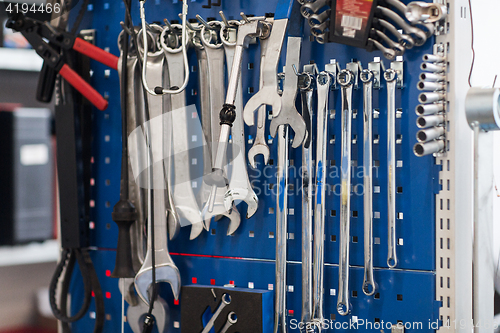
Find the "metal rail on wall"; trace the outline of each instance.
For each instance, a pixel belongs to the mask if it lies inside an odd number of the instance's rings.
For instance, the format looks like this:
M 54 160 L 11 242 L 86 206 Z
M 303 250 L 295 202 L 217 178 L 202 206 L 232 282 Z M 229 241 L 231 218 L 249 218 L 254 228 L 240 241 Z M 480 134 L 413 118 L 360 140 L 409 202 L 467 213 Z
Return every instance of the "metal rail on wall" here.
M 470 138 L 459 138 L 457 132 L 467 126 L 465 118 L 453 112 L 460 109 L 456 94 L 462 91 L 463 68 L 456 63 L 466 61 L 458 56 L 456 42 L 461 33 L 468 35 L 468 22 L 463 20 L 465 0 L 455 0 L 448 3 L 449 14 L 444 24 L 446 31 L 439 31 L 422 45 L 408 50 L 393 60 L 387 60 L 381 51 L 369 52 L 363 49 L 335 43 L 318 44 L 308 27 L 304 29 L 299 63 L 294 67 L 300 75 L 308 65 L 315 64 L 319 72 L 350 70 L 357 78 L 350 83 L 351 92 L 338 82 L 327 90 L 328 103 L 325 107 L 325 153 L 323 159 L 311 148 L 312 161 L 324 163 L 325 182 L 324 213 L 323 317 L 331 328 L 355 332 L 355 327 L 370 332 L 396 330 L 397 323 L 404 323 L 406 332 L 431 332 L 454 320 L 470 317 L 471 308 L 454 306 L 465 299 L 458 290 L 467 290 L 467 268 L 458 268 L 460 259 L 472 261 L 472 251 L 454 246 L 458 240 L 470 241 L 463 227 L 471 210 L 470 204 L 455 202 L 456 193 L 467 190 L 471 184 L 460 184 L 456 178 L 458 164 L 470 157 L 457 149 L 456 141 L 470 146 Z M 269 106 L 262 111 L 266 143 L 270 149 L 268 165 L 257 155 L 255 168 L 246 163 L 248 178 L 258 199 L 258 209 L 248 220 L 246 203 L 237 205 L 242 221 L 233 234 L 228 235 L 229 218 L 223 217 L 193 240 L 191 226 L 182 227 L 177 237 L 168 243 L 170 254 L 180 273 L 182 286 L 197 285 L 219 288 L 229 285 L 237 290 L 264 290 L 276 292 L 275 266 L 277 234 L 276 221 L 277 207 L 278 139 L 270 130 L 273 115 Z M 91 85 L 110 102 L 106 111 L 93 110 L 93 125 L 90 252 L 105 298 L 106 319 L 103 332 L 121 332 L 122 296 L 117 279 L 111 277 L 115 262 L 118 228 L 110 216 L 120 194 L 121 139 L 120 84 L 118 74 L 93 61 Z M 286 245 L 286 320 L 289 332 L 297 332 L 302 312 L 302 149 L 290 146 L 297 132 L 290 130 Z M 422 91 L 418 88 L 424 55 L 441 55 L 447 57 L 444 84 L 450 84 L 444 102 L 445 130 L 431 141 L 445 140 L 446 144 L 432 154 L 417 154 L 414 148 L 422 131 L 416 124 L 420 116 L 415 110 L 422 102 Z M 366 68 L 374 72 L 372 95 L 372 171 L 373 276 L 375 291 L 370 296 L 364 293 L 365 271 L 364 153 L 363 149 L 365 90 L 361 74 Z M 95 45 L 116 55 L 120 54 L 117 43 L 125 10 L 123 1 L 89 1 L 82 28 L 95 30 Z M 240 20 L 240 12 L 258 17 L 276 11 L 278 0 L 258 1 L 212 1 L 190 0 L 188 17 L 219 18 L 219 10 L 223 11 L 228 20 Z M 195 105 L 198 112 L 188 113 L 186 139 L 199 148 L 204 139 L 200 127 L 202 94 L 198 76 L 199 70 L 196 45 L 188 50 L 190 70 L 189 83 L 185 91 L 186 105 Z M 243 54 L 241 72 L 244 105 L 261 89 L 261 42 L 251 42 Z M 181 0 L 148 0 L 145 4 L 148 22 L 162 22 L 166 18 L 174 25 L 182 10 Z M 182 294 L 180 301 L 175 301 L 170 286 L 160 283 L 159 294 L 166 302 L 169 315 L 167 332 L 184 332 L 181 322 Z M 350 206 L 342 205 L 343 185 L 342 170 L 346 168 L 344 150 L 348 145 L 350 149 Z M 347 263 L 348 287 L 339 291 L 340 244 L 350 249 Z M 94 325 L 95 309 L 92 303 L 88 315 L 72 325 L 73 332 L 89 332 Z M 263 126 L 244 126 L 244 152 L 246 157 Z M 316 145 L 319 110 L 319 85 L 313 92 L 312 141 Z M 83 302 L 80 296 L 81 276 L 73 276 L 71 305 L 77 308 Z M 350 102 L 351 134 L 343 133 L 343 120 L 346 100 Z M 346 316 L 338 314 L 339 295 L 348 299 L 350 311 Z M 190 174 L 200 174 L 204 168 L 201 161 L 191 157 Z M 132 1 L 132 17 L 136 26 L 140 26 L 139 1 Z M 278 74 L 286 64 L 288 50 L 285 42 L 279 59 Z M 397 262 L 388 263 L 388 252 L 391 243 L 395 250 Z M 199 180 L 191 183 L 194 194 L 198 192 L 203 183 Z M 235 325 L 227 332 L 248 332 Z M 388 217 L 392 214 L 393 231 L 388 230 Z M 343 223 L 346 216 L 351 223 L 346 229 Z M 125 322 L 125 332 L 132 332 L 129 323 Z M 452 325 L 447 330 L 466 331 Z M 272 322 L 262 332 L 271 332 Z M 391 68 L 397 75 L 393 80 L 390 76 Z M 237 116 L 243 117 L 243 110 L 237 110 Z M 281 85 L 285 94 L 287 80 Z M 268 316 L 274 317 L 272 307 Z M 423 145 L 430 140 L 421 139 Z

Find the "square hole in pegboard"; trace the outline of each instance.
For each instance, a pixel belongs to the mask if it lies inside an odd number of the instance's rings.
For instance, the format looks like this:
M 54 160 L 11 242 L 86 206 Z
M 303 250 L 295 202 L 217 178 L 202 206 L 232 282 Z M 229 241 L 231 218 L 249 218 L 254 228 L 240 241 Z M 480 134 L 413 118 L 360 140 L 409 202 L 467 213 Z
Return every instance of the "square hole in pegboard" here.
M 399 301 L 403 301 L 403 295 L 401 294 L 397 294 L 397 300 Z
M 268 164 L 270 165 L 274 165 L 274 160 L 273 159 L 269 159 Z
M 293 285 L 289 285 L 288 288 L 288 292 L 294 292 L 294 286 Z
M 255 236 L 254 233 L 254 231 L 249 231 L 249 237 L 252 238 Z
M 215 235 L 216 233 L 216 229 L 211 229 L 211 235 Z
M 335 296 L 336 294 L 336 289 L 330 289 L 330 296 Z
M 358 237 L 357 236 L 353 236 L 352 239 L 352 243 L 358 243 Z
M 330 216 L 333 217 L 337 216 L 336 215 L 336 210 L 331 210 L 330 212 Z
M 374 134 L 373 140 L 373 144 L 379 144 L 380 140 L 380 137 L 377 133 L 375 136 Z
M 358 211 L 352 211 L 352 217 L 358 217 Z
M 180 322 L 176 321 L 174 321 L 173 324 L 174 328 L 178 329 L 179 327 L 180 329 Z
M 269 238 L 272 239 L 274 238 L 274 232 L 269 232 Z
M 330 320 L 334 320 L 335 322 L 336 318 L 336 315 L 335 314 L 331 314 L 330 316 Z
M 401 194 L 402 192 L 403 194 L 403 187 L 397 187 L 397 193 Z
M 403 166 L 403 161 L 402 160 L 398 160 L 396 164 L 397 169 L 398 168 L 402 168 Z
M 380 219 L 380 212 L 374 212 L 374 218 Z
M 399 238 L 398 240 L 398 244 L 399 246 L 403 246 L 404 242 L 403 243 L 403 238 Z
M 274 291 L 274 285 L 272 284 L 268 284 L 268 290 L 272 291 L 273 289 Z
M 374 298 L 376 299 L 380 299 L 380 294 L 379 293 L 375 293 Z
M 268 186 L 269 190 L 272 190 L 274 188 L 274 184 L 270 183 Z
M 374 318 L 374 322 L 376 323 L 380 323 L 380 318 Z
M 381 189 L 380 186 L 374 186 L 373 189 L 374 193 L 380 193 Z
M 357 291 L 353 290 L 352 292 L 352 296 L 353 298 L 357 298 L 357 294 L 358 296 Z
M 331 235 L 330 240 L 332 242 L 336 242 L 336 235 Z
M 288 239 L 290 240 L 294 240 L 294 233 L 288 233 Z
M 111 224 L 110 223 L 106 223 L 106 230 L 110 230 L 111 228 Z
M 269 214 L 274 214 L 274 207 L 269 207 Z
M 403 220 L 403 213 L 401 212 L 400 211 L 397 215 L 397 217 L 399 220 Z
M 295 209 L 291 208 L 288 210 L 288 214 L 290 215 L 294 215 L 294 210 Z
M 380 238 L 379 237 L 375 237 L 374 240 L 374 244 L 376 245 L 380 245 Z
M 248 288 L 250 289 L 254 289 L 254 283 L 252 282 L 248 282 Z
M 336 166 L 336 160 L 330 160 L 330 166 L 332 167 Z
M 380 161 L 378 160 L 374 160 L 373 162 L 373 166 L 376 167 L 380 167 Z
M 249 70 L 253 70 L 254 68 L 254 63 L 248 63 L 247 69 Z
M 110 180 L 108 179 L 105 180 L 105 185 L 108 186 L 110 185 Z

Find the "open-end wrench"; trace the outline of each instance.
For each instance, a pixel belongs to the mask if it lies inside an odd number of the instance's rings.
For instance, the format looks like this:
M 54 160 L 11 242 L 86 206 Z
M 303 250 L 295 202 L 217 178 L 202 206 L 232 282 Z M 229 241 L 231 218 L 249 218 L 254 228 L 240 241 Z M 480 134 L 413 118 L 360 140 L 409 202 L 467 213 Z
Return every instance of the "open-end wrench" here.
M 223 293 L 221 302 L 219 306 L 211 318 L 202 331 L 202 333 L 208 333 L 213 327 L 215 322 L 224 308 L 231 303 L 231 298 L 229 294 L 224 294 Z
M 255 160 L 256 155 L 262 154 L 264 159 L 264 164 L 267 165 L 269 158 L 270 154 L 270 150 L 267 144 L 265 135 L 266 113 L 266 105 L 261 105 L 258 110 L 257 123 L 257 127 L 256 136 L 253 145 L 248 152 L 248 156 L 250 164 L 254 168 L 258 168 Z M 260 40 L 261 55 L 260 68 L 260 89 L 262 89 L 264 82 L 264 73 L 265 59 L 269 38 L 265 38 Z
M 351 144 L 352 100 L 352 96 L 353 84 L 355 80 L 354 74 L 349 70 L 345 69 L 338 73 L 337 80 L 341 86 L 342 98 L 342 115 L 341 119 L 342 137 L 341 160 L 341 194 L 340 217 L 340 237 L 339 280 L 339 290 L 337 306 L 337 310 L 339 314 L 344 316 L 350 313 L 349 290 L 349 256 L 350 234 L 350 206 L 351 184 Z
M 274 20 L 268 42 L 267 43 L 266 54 L 264 60 L 263 69 L 261 70 L 262 86 L 256 94 L 252 96 L 245 106 L 243 114 L 245 123 L 249 126 L 254 126 L 254 112 L 262 105 L 272 105 L 273 118 L 274 117 L 278 116 L 281 110 L 281 105 L 282 101 L 281 97 L 278 93 L 278 85 L 277 70 L 281 52 L 283 46 L 286 30 L 288 23 L 288 19 L 283 19 L 279 20 Z
M 270 126 L 270 133 L 272 137 L 275 137 L 279 126 L 287 124 L 294 131 L 295 135 L 292 143 L 292 147 L 295 148 L 299 147 L 302 143 L 307 134 L 305 121 L 297 111 L 295 103 L 298 87 L 298 76 L 295 74 L 297 65 L 300 64 L 300 57 L 302 41 L 302 37 L 295 37 L 289 36 L 287 44 L 286 64 L 285 69 L 285 76 L 282 99 L 282 109 L 280 113 L 272 119 Z
M 287 234 L 288 197 L 287 193 L 288 189 L 288 147 L 289 143 L 288 130 L 288 125 L 281 125 L 278 129 L 278 147 L 277 182 L 276 217 L 276 246 L 275 283 L 276 287 L 275 300 L 275 308 L 274 333 L 287 333 L 286 312 L 286 282 Z
M 219 113 L 224 103 L 224 77 L 225 73 L 224 62 L 225 54 L 218 30 L 223 28 L 221 21 L 213 21 L 208 23 L 214 30 L 207 29 L 204 25 L 201 31 L 201 39 L 207 55 L 209 79 L 211 127 L 210 132 L 211 136 L 212 158 L 212 167 L 215 166 L 217 150 L 219 143 L 220 132 L 219 119 Z M 228 189 L 228 182 L 224 185 L 216 186 L 215 191 L 212 186 L 211 192 L 208 197 L 208 202 L 205 202 L 205 208 L 211 199 L 213 202 L 212 212 L 204 208 L 202 214 L 206 231 L 210 228 L 211 219 L 221 216 L 225 216 L 229 218 L 230 222 L 227 234 L 230 235 L 234 233 L 240 225 L 241 219 L 240 215 L 233 203 L 232 198 L 228 198 L 231 204 L 228 210 L 225 205 L 225 196 Z M 222 170 L 225 175 L 227 171 L 227 161 L 225 153 L 221 160 L 221 166 L 218 170 Z M 211 38 L 213 32 L 215 39 Z
M 147 136 L 149 140 L 152 154 L 151 158 L 152 180 L 148 185 L 154 185 L 153 189 L 148 188 L 149 204 L 154 203 L 154 211 L 148 210 L 148 228 L 147 251 L 143 265 L 135 277 L 135 285 L 139 296 L 145 303 L 149 304 L 149 299 L 148 290 L 151 284 L 158 282 L 167 282 L 171 285 L 173 293 L 175 299 L 178 299 L 180 291 L 180 273 L 169 254 L 168 249 L 166 212 L 165 191 L 166 182 L 163 165 L 164 123 L 162 118 L 163 110 L 163 97 L 148 95 L 148 101 L 151 119 L 147 125 Z M 159 86 L 162 82 L 164 59 L 163 51 L 148 56 L 147 75 L 149 86 Z M 156 282 L 152 278 L 152 254 L 153 250 L 155 254 Z M 154 226 L 154 249 L 152 245 L 153 240 L 151 231 Z M 151 199 L 151 191 L 153 195 Z
M 173 198 L 176 209 L 180 216 L 192 226 L 191 230 L 190 239 L 194 239 L 201 233 L 203 229 L 201 213 L 199 208 L 191 185 L 190 164 L 190 159 L 187 154 L 190 150 L 188 139 L 188 127 L 186 111 L 186 97 L 185 90 L 181 92 L 170 96 L 171 104 L 170 120 L 172 125 L 172 132 L 171 136 L 173 151 L 173 164 L 175 172 L 175 179 L 173 182 Z M 174 33 L 174 29 L 183 30 L 180 25 L 173 24 L 163 30 L 160 40 L 169 69 L 168 73 L 171 86 L 180 86 L 184 80 L 184 71 L 182 47 L 172 48 L 167 42 L 172 39 L 167 36 Z M 185 221 L 183 225 L 188 225 Z
M 236 312 L 229 312 L 227 320 L 224 326 L 219 333 L 227 333 L 228 329 L 237 322 L 237 317 L 235 313 Z
M 223 168 L 225 159 L 230 129 L 235 120 L 236 115 L 234 103 L 236 99 L 238 78 L 241 73 L 241 69 L 243 50 L 248 47 L 251 39 L 262 36 L 263 24 L 261 20 L 256 20 L 252 21 L 246 20 L 238 28 L 237 44 L 227 91 L 226 99 L 219 116 L 220 122 L 220 134 L 217 143 L 217 149 L 213 165 L 214 172 L 204 180 L 212 186 L 211 192 L 209 200 L 205 205 L 203 210 L 203 214 L 205 221 L 213 215 L 215 206 L 217 190 L 219 188 L 227 190 L 228 181 L 225 177 Z M 238 211 L 233 208 L 231 212 Z
M 318 102 L 316 146 L 316 186 L 314 216 L 314 236 L 313 269 L 313 320 L 320 328 L 323 321 L 323 292 L 324 288 L 323 284 L 324 274 L 324 250 L 325 216 L 326 194 L 326 169 L 327 131 L 329 104 L 329 96 L 333 78 L 329 71 L 322 71 L 317 78 Z
M 225 196 L 225 208 L 229 211 L 234 203 L 230 200 L 238 201 L 237 200 L 246 202 L 248 206 L 246 218 L 249 218 L 254 215 L 258 207 L 258 198 L 253 189 L 248 176 L 246 159 L 245 138 L 243 116 L 243 92 L 241 74 L 237 84 L 237 91 L 235 103 L 236 111 L 237 115 L 231 131 L 232 143 L 232 170 L 230 178 L 229 189 Z M 230 75 L 236 47 L 236 29 L 228 27 L 224 24 L 221 30 L 221 39 L 224 44 L 227 65 L 228 75 Z M 239 21 L 232 21 L 227 23 L 237 27 L 239 25 Z M 230 33 L 223 33 L 229 29 L 234 30 L 234 34 Z
M 426 33 L 422 30 L 418 28 L 412 26 L 403 19 L 403 18 L 393 11 L 385 7 L 377 6 L 377 11 L 386 18 L 390 19 L 404 30 L 407 34 L 411 35 L 415 42 L 415 45 L 422 46 L 426 41 L 428 37 Z
M 399 0 L 386 0 L 387 3 L 392 6 L 404 17 L 408 19 L 407 11 L 407 7 L 404 3 Z M 413 24 L 423 25 L 427 30 L 427 38 L 431 37 L 434 34 L 435 30 L 435 26 L 433 23 L 429 22 L 410 22 Z M 437 6 L 432 9 L 436 10 L 440 8 L 444 7 L 447 12 L 446 7 L 447 6 Z
M 381 18 L 374 18 L 374 22 L 375 20 L 380 26 L 384 28 L 396 37 L 398 38 L 399 43 L 405 47 L 406 49 L 410 49 L 414 47 L 415 43 L 412 37 L 406 34 L 404 34 L 397 30 L 396 27 L 387 21 Z
M 387 35 L 380 31 L 372 28 L 371 32 L 376 36 L 386 43 L 389 47 L 395 51 L 396 56 L 403 55 L 405 51 L 406 50 L 404 46 L 399 43 L 394 41 L 387 36 Z
M 302 252 L 302 307 L 301 322 L 307 325 L 313 319 L 313 282 L 312 271 L 313 253 L 312 249 L 313 239 L 313 235 L 312 231 L 313 225 L 313 158 L 312 135 L 313 109 L 313 97 L 317 71 L 316 65 L 304 65 L 304 71 L 299 78 L 299 87 L 301 91 L 302 107 L 302 115 L 306 124 L 307 135 L 302 148 Z
M 365 68 L 361 73 L 360 78 L 363 83 L 364 96 L 363 109 L 364 137 L 363 135 L 363 155 L 364 171 L 363 175 L 364 185 L 364 197 L 363 201 L 364 205 L 364 279 L 362 288 L 364 293 L 369 296 L 374 294 L 376 287 L 373 274 L 373 214 L 372 210 L 373 204 L 373 186 L 372 177 L 373 173 L 372 166 L 373 155 L 372 150 L 372 136 L 373 104 L 372 100 L 373 88 L 373 72 Z
M 396 158 L 395 154 L 396 144 L 395 123 L 396 117 L 396 108 L 395 104 L 396 94 L 396 84 L 397 72 L 393 69 L 387 69 L 384 73 L 384 77 L 387 83 L 387 100 L 388 104 L 387 111 L 387 127 L 388 137 L 387 141 L 388 171 L 388 252 L 387 263 L 390 268 L 393 268 L 397 266 L 396 240 L 396 185 Z

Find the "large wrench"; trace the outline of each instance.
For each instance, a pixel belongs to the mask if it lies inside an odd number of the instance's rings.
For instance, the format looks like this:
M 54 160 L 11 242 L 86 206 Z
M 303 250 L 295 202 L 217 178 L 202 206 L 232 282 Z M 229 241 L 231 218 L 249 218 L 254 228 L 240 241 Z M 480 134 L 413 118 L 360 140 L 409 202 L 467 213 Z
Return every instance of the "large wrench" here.
M 280 113 L 272 119 L 270 126 L 270 133 L 273 137 L 276 135 L 278 127 L 287 124 L 295 133 L 294 139 L 292 144 L 292 148 L 296 148 L 302 144 L 307 133 L 305 121 L 297 111 L 295 105 L 298 87 L 298 76 L 296 75 L 294 66 L 300 65 L 300 57 L 302 41 L 302 37 L 288 37 L 284 85 L 282 98 L 282 109 Z
M 408 19 L 407 11 L 407 7 L 404 3 L 399 0 L 387 0 L 387 3 L 392 6 L 404 17 Z M 416 24 L 423 25 L 427 29 L 427 33 L 426 34 L 428 38 L 432 36 L 434 34 L 435 30 L 435 26 L 433 23 L 417 22 L 410 22 L 415 25 Z M 435 6 L 434 9 L 439 9 L 444 7 L 446 10 L 446 6 Z
M 148 189 L 149 202 L 154 201 L 154 211 L 148 210 L 148 228 L 147 251 L 143 265 L 135 277 L 135 285 L 139 296 L 145 303 L 149 303 L 148 289 L 152 283 L 163 282 L 167 282 L 171 285 L 173 293 L 175 299 L 178 299 L 180 291 L 180 274 L 169 254 L 168 249 L 166 212 L 165 193 L 165 181 L 163 163 L 160 165 L 154 161 L 162 162 L 163 158 L 163 135 L 164 125 L 162 117 L 163 109 L 163 96 L 148 96 L 151 119 L 147 125 L 147 136 L 149 140 L 152 154 L 152 184 L 154 184 L 154 189 Z M 162 84 L 164 57 L 164 53 L 160 51 L 148 57 L 149 59 L 147 69 L 148 84 L 151 86 L 157 86 Z M 152 254 L 153 250 L 155 254 L 156 282 L 152 278 Z M 153 227 L 155 228 L 154 249 L 152 245 L 153 238 L 151 232 Z
M 397 30 L 395 26 L 390 23 L 382 18 L 374 18 L 374 22 L 376 20 L 376 22 L 380 24 L 380 26 L 386 29 L 387 30 L 396 37 L 398 38 L 399 43 L 405 47 L 407 49 L 412 49 L 415 44 L 413 38 L 408 35 L 402 33 Z
M 302 307 L 301 322 L 307 324 L 312 320 L 313 310 L 313 288 L 312 265 L 313 260 L 312 250 L 313 238 L 312 234 L 313 222 L 313 162 L 312 151 L 313 153 L 312 140 L 313 102 L 314 84 L 316 80 L 317 68 L 315 65 L 306 65 L 304 71 L 299 78 L 299 87 L 301 91 L 302 107 L 302 115 L 306 124 L 307 136 L 303 143 L 302 152 Z
M 278 87 L 277 70 L 280 56 L 284 41 L 286 30 L 288 23 L 288 19 L 283 19 L 279 20 L 274 20 L 268 42 L 267 41 L 266 55 L 264 59 L 262 78 L 263 85 L 256 94 L 249 100 L 245 106 L 243 114 L 245 123 L 249 126 L 254 126 L 254 111 L 258 109 L 261 105 L 272 105 L 273 118 L 274 117 L 278 116 L 281 110 L 281 105 L 282 101 L 281 97 L 278 93 Z
M 186 220 L 192 225 L 190 239 L 196 238 L 203 230 L 201 213 L 196 200 L 191 184 L 189 149 L 188 135 L 187 133 L 188 127 L 186 111 L 186 99 L 185 91 L 170 96 L 171 102 L 171 111 L 169 116 L 172 126 L 172 132 L 170 136 L 172 141 L 173 153 L 173 162 L 175 173 L 175 178 L 173 186 L 173 197 L 175 206 L 180 216 Z M 165 28 L 162 33 L 160 40 L 169 70 L 169 81 L 172 86 L 180 86 L 184 80 L 184 71 L 182 47 L 172 48 L 167 44 L 167 34 L 175 33 L 170 28 Z M 183 28 L 175 24 L 170 27 L 173 29 L 181 29 Z
M 226 294 L 224 294 L 223 293 L 221 302 L 215 313 L 213 315 L 202 331 L 202 333 L 208 333 L 213 327 L 215 322 L 224 308 L 231 303 L 231 299 L 230 295 Z
M 339 275 L 339 290 L 337 306 L 337 310 L 339 314 L 344 316 L 349 314 L 351 306 L 349 300 L 349 260 L 350 226 L 350 205 L 351 183 L 351 142 L 352 102 L 352 91 L 355 78 L 353 73 L 346 69 L 339 72 L 337 76 L 337 80 L 341 86 L 342 96 L 342 116 L 341 125 L 342 129 L 341 186 L 340 226 L 340 242 Z
M 396 56 L 403 55 L 405 51 L 406 50 L 404 46 L 399 43 L 394 41 L 387 36 L 387 35 L 380 31 L 373 28 L 372 28 L 371 32 L 373 33 L 384 42 L 392 49 L 395 51 Z
M 210 197 L 203 210 L 203 214 L 205 221 L 214 215 L 214 211 L 217 191 L 218 188 L 227 189 L 227 180 L 225 179 L 223 168 L 229 136 L 230 129 L 235 120 L 236 115 L 234 103 L 236 99 L 238 78 L 241 73 L 241 66 L 244 47 L 247 48 L 252 38 L 258 37 L 262 34 L 263 24 L 259 19 L 253 21 L 247 21 L 239 26 L 238 30 L 237 43 L 230 77 L 227 92 L 225 103 L 221 109 L 219 117 L 221 126 L 213 168 L 214 172 L 206 181 L 212 186 Z M 238 211 L 233 208 L 231 212 Z
M 313 271 L 313 320 L 320 331 L 323 320 L 323 292 L 324 288 L 323 284 L 324 272 L 324 244 L 325 222 L 326 186 L 326 160 L 328 116 L 329 94 L 332 83 L 332 78 L 330 72 L 324 71 L 317 76 L 318 101 L 316 149 L 316 186 L 314 214 L 314 236 Z
M 276 277 L 275 310 L 274 333 L 287 333 L 286 312 L 286 274 L 287 244 L 287 230 L 288 198 L 287 194 L 288 186 L 288 144 L 289 140 L 288 135 L 288 125 L 283 125 L 278 128 L 278 151 L 277 178 L 276 223 Z
M 214 164 L 216 161 L 216 155 L 219 144 L 220 128 L 217 124 L 219 124 L 219 112 L 224 103 L 224 54 L 223 43 L 219 40 L 219 34 L 216 35 L 217 40 L 213 41 L 206 38 L 213 32 L 203 27 L 201 31 L 201 37 L 207 56 L 209 79 L 211 125 L 212 159 Z M 231 204 L 228 210 L 225 205 L 225 195 L 227 191 L 227 183 L 226 186 L 217 186 L 214 192 L 213 188 L 209 197 L 209 201 L 213 199 L 214 204 L 211 212 L 204 209 L 202 213 L 205 229 L 209 230 L 212 217 L 225 216 L 229 218 L 230 224 L 227 233 L 229 235 L 233 234 L 239 226 L 241 221 L 240 215 L 233 203 L 232 197 L 228 199 Z M 221 165 L 220 170 L 224 170 L 224 174 L 226 174 L 226 167 L 227 161 L 224 154 L 221 160 Z M 222 28 L 222 24 L 216 20 L 208 23 L 215 28 Z
M 229 211 L 233 204 L 232 200 L 240 200 L 246 202 L 248 206 L 246 218 L 249 218 L 254 215 L 258 207 L 258 198 L 253 189 L 248 176 L 246 159 L 245 138 L 243 115 L 243 92 L 241 76 L 240 74 L 237 85 L 237 91 L 235 103 L 236 111 L 237 115 L 231 131 L 232 135 L 232 171 L 229 185 L 229 189 L 224 198 L 225 207 Z M 227 65 L 228 75 L 231 73 L 236 47 L 236 33 L 232 38 L 230 33 L 224 35 L 224 29 L 230 28 L 223 25 L 221 32 L 221 39 L 224 44 Z M 239 21 L 231 21 L 230 24 L 239 25 Z
M 384 77 L 387 83 L 387 99 L 388 103 L 387 116 L 387 124 L 388 138 L 387 142 L 388 156 L 388 254 L 387 263 L 390 268 L 393 268 L 397 266 L 396 240 L 396 202 L 395 198 L 396 190 L 396 158 L 395 153 L 396 145 L 395 124 L 396 114 L 395 99 L 397 71 L 388 68 L 384 73 Z
M 365 69 L 361 73 L 360 78 L 363 83 L 364 94 L 363 113 L 364 126 L 363 147 L 363 153 L 364 171 L 363 175 L 364 185 L 364 280 L 362 288 L 364 293 L 369 296 L 374 294 L 376 287 L 373 274 L 373 215 L 372 211 L 373 203 L 372 162 L 373 158 L 372 147 L 372 130 L 373 108 L 372 98 L 373 88 L 373 72 Z
M 255 140 L 253 145 L 248 152 L 248 156 L 250 163 L 253 168 L 258 168 L 255 160 L 256 155 L 262 154 L 264 158 L 264 164 L 267 165 L 269 160 L 270 150 L 266 142 L 265 134 L 266 114 L 266 105 L 261 105 L 258 110 L 257 123 L 257 128 Z M 260 67 L 260 89 L 262 89 L 264 82 L 264 74 L 265 58 L 267 50 L 268 44 L 268 38 L 260 39 L 261 56 Z

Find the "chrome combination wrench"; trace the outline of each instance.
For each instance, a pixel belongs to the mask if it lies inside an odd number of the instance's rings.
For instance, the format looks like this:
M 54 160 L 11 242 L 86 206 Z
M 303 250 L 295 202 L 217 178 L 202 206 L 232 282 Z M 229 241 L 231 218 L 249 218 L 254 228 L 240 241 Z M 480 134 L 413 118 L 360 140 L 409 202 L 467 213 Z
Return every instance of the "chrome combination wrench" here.
M 173 150 L 173 163 L 175 174 L 173 185 L 173 198 L 176 209 L 179 215 L 188 223 L 180 221 L 185 225 L 191 224 L 191 230 L 190 239 L 196 238 L 203 230 L 201 213 L 196 200 L 192 187 L 191 181 L 188 133 L 188 128 L 186 102 L 186 97 L 185 90 L 181 92 L 170 96 L 171 102 L 171 109 L 170 113 L 167 117 L 171 123 L 172 134 L 170 134 Z M 173 38 L 167 35 L 176 34 L 174 29 L 182 30 L 181 26 L 174 24 L 163 30 L 160 40 L 168 66 L 169 81 L 171 86 L 180 86 L 184 80 L 184 71 L 182 47 L 171 48 L 175 45 L 168 45 L 168 41 Z
M 313 320 L 320 329 L 324 318 L 323 315 L 323 294 L 324 288 L 323 284 L 324 276 L 324 250 L 326 187 L 326 162 L 328 115 L 329 97 L 333 79 L 331 73 L 327 71 L 322 71 L 317 78 L 318 104 L 316 145 L 316 187 L 314 213 L 314 236 L 313 269 Z
M 219 333 L 227 333 L 227 332 L 232 325 L 236 324 L 237 320 L 237 316 L 236 316 L 235 312 L 230 312 L 228 315 L 227 320 L 224 326 Z
M 204 328 L 201 333 L 206 333 L 210 332 L 213 327 L 215 322 L 225 307 L 231 303 L 231 296 L 228 294 L 224 294 L 223 293 L 221 302 L 217 309 L 209 321 Z
M 254 215 L 258 207 L 258 198 L 253 189 L 248 176 L 246 159 L 245 138 L 243 115 L 243 92 L 241 74 L 237 83 L 237 91 L 235 104 L 237 116 L 231 130 L 232 144 L 232 152 L 231 173 L 228 192 L 225 195 L 224 202 L 226 210 L 230 211 L 234 202 L 230 200 L 239 201 L 243 201 L 247 203 L 248 207 L 246 217 L 249 218 Z M 228 74 L 230 76 L 236 48 L 236 31 L 232 33 L 228 31 L 230 28 L 223 25 L 220 36 L 223 43 L 226 54 L 226 58 Z M 237 27 L 240 21 L 231 21 L 227 23 Z
M 337 310 L 339 314 L 344 316 L 349 314 L 351 306 L 349 299 L 349 260 L 350 226 L 350 205 L 351 183 L 351 150 L 352 130 L 351 126 L 352 120 L 352 92 L 355 79 L 353 72 L 345 68 L 337 74 L 337 80 L 341 87 L 342 99 L 342 114 L 341 119 L 342 137 L 341 160 L 341 194 L 340 217 L 340 237 L 339 280 L 339 289 L 337 306 Z
M 306 128 L 307 134 L 302 147 L 302 252 L 302 305 L 301 322 L 307 325 L 313 319 L 313 282 L 312 271 L 313 253 L 312 249 L 313 241 L 313 188 L 314 184 L 313 165 L 312 127 L 313 117 L 313 100 L 316 77 L 318 71 L 316 65 L 304 65 L 304 71 L 299 77 L 299 87 L 301 92 L 302 106 L 302 115 L 306 124 Z
M 363 200 L 364 208 L 364 278 L 362 289 L 364 293 L 369 296 L 374 294 L 376 289 L 373 273 L 373 176 L 372 163 L 373 157 L 372 142 L 373 132 L 372 128 L 373 116 L 373 71 L 366 69 L 360 73 L 360 78 L 363 83 L 363 92 L 364 96 L 363 107 L 363 122 L 364 126 L 363 145 L 363 156 L 364 170 L 363 174 L 364 192 Z
M 388 225 L 388 252 L 387 263 L 390 268 L 397 267 L 396 238 L 396 164 L 396 158 L 395 154 L 396 144 L 395 123 L 396 119 L 396 108 L 395 104 L 396 96 L 396 86 L 397 72 L 393 69 L 387 69 L 384 73 L 384 78 L 387 83 L 387 100 L 388 104 L 387 109 L 387 127 L 388 137 L 387 141 L 388 157 Z

